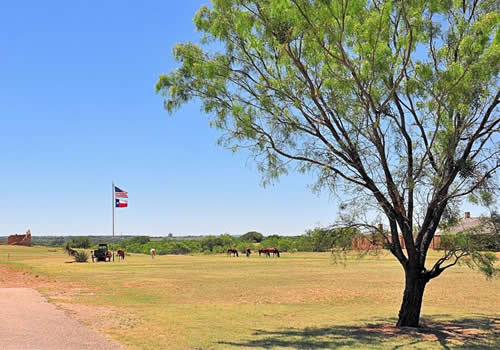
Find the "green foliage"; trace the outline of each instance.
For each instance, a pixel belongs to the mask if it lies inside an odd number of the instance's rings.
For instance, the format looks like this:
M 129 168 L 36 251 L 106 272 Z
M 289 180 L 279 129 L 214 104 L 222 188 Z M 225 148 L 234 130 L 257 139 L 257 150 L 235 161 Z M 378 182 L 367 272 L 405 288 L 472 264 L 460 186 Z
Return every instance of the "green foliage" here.
M 64 237 L 56 237 L 46 245 L 53 246 L 63 246 L 65 242 L 65 241 Z M 33 240 L 31 241 L 35 244 L 36 244 Z
M 129 240 L 130 243 L 133 244 L 146 244 L 150 242 L 150 238 L 147 236 L 138 236 Z
M 294 240 L 295 245 L 295 249 L 298 251 L 311 252 L 313 251 L 313 241 L 309 231 L 305 233 L 305 234 L 298 237 Z
M 75 255 L 74 256 L 74 260 L 77 262 L 84 263 L 82 262 L 87 262 L 89 258 L 89 254 L 85 251 L 77 251 Z
M 444 230 L 450 227 L 452 227 L 458 224 L 461 218 L 461 214 L 460 207 L 457 202 L 450 202 L 445 209 L 442 216 L 441 220 L 439 224 L 439 229 Z
M 311 245 L 312 251 L 321 252 L 339 250 L 346 251 L 350 249 L 352 245 L 352 241 L 356 235 L 360 234 L 356 229 L 350 228 L 318 228 L 313 229 L 306 232 L 306 235 L 310 237 L 311 241 Z
M 331 251 L 334 245 L 335 239 L 335 234 L 331 230 L 320 228 L 316 228 L 310 231 L 310 235 L 312 239 L 312 247 L 313 251 L 320 252 Z
M 276 248 L 281 252 L 291 252 L 296 250 L 295 247 L 293 240 L 287 237 L 283 237 L 279 239 Z
M 492 224 L 494 225 L 494 231 L 497 236 L 500 236 L 500 214 L 495 210 L 494 209 L 491 213 L 490 219 Z M 498 250 L 500 250 L 499 248 Z
M 151 241 L 149 237 L 139 236 L 131 239 L 123 241 L 117 244 L 112 244 L 111 249 L 115 250 L 120 248 L 132 253 L 150 254 L 150 249 L 155 248 L 158 255 L 175 254 L 188 254 L 201 252 L 200 240 L 186 240 L 178 241 L 167 238 L 157 241 Z
M 32 236 L 32 244 L 35 245 L 54 247 L 63 247 L 66 241 L 66 238 L 62 236 Z
M 478 269 L 482 273 L 488 278 L 491 278 L 495 276 L 500 276 L 500 269 L 496 268 L 496 264 L 498 260 L 495 253 L 487 252 L 481 252 L 483 253 L 476 252 L 472 252 L 468 258 L 462 260 L 461 262 L 467 266 L 472 269 Z
M 277 248 L 280 238 L 278 235 L 274 235 L 266 237 L 265 238 L 262 242 L 261 241 L 259 247 L 262 248 L 268 248 L 273 247 Z
M 500 102 L 499 74 L 500 70 L 500 13 L 496 2 L 489 0 L 440 1 L 294 0 L 263 0 L 259 1 L 217 0 L 200 9 L 194 16 L 195 27 L 202 34 L 201 45 L 188 42 L 175 45 L 172 53 L 179 64 L 177 69 L 159 76 L 155 91 L 164 97 L 164 106 L 170 114 L 192 99 L 201 100 L 203 112 L 212 116 L 210 124 L 223 132 L 218 143 L 235 151 L 242 150 L 250 153 L 263 177 L 264 184 L 274 181 L 291 170 L 311 173 L 316 180 L 315 190 L 342 191 L 354 204 L 354 211 L 342 219 L 346 226 L 361 227 L 369 225 L 366 213 L 361 208 L 369 208 L 389 222 L 391 240 L 379 233 L 371 237 L 387 247 L 404 268 L 407 281 L 428 281 L 459 261 L 470 263 L 489 276 L 494 275 L 492 255 L 480 251 L 484 246 L 473 238 L 457 235 L 445 255 L 429 272 L 426 268 L 427 253 L 440 221 L 444 229 L 457 222 L 453 204 L 468 196 L 478 204 L 491 203 L 493 197 L 486 195 L 493 186 L 495 172 L 500 166 L 498 106 Z M 345 256 L 359 232 L 353 229 L 316 229 L 299 238 L 267 237 L 260 242 L 260 247 L 280 247 L 290 249 L 332 250 L 334 258 Z M 421 302 L 411 297 L 412 285 L 407 282 L 398 326 L 417 326 Z M 202 251 L 218 252 L 226 245 L 213 237 L 202 240 Z M 406 244 L 403 250 L 399 238 L 401 234 Z
M 202 238 L 200 243 L 202 251 L 211 252 L 222 252 L 230 248 L 233 248 L 237 241 L 235 238 L 227 234 L 222 234 L 224 235 L 214 236 L 210 235 Z
M 499 251 L 500 245 L 500 236 L 497 234 L 482 234 L 471 230 L 456 234 L 446 234 L 441 236 L 441 247 L 446 250 L 442 262 L 438 264 L 438 268 L 442 268 L 445 266 L 450 267 L 456 264 L 463 264 L 472 269 L 476 269 L 484 274 L 488 278 L 498 275 L 500 270 L 496 266 L 498 259 L 494 253 L 487 251 L 490 250 Z
M 447 250 L 477 251 L 500 251 L 500 235 L 493 233 L 487 234 L 474 231 L 467 231 L 462 233 L 452 234 L 445 234 L 441 236 L 441 248 Z
M 255 231 L 250 231 L 240 237 L 241 240 L 248 242 L 257 242 L 255 243 L 261 242 L 264 238 L 263 234 L 260 233 Z
M 201 241 L 201 245 L 202 251 L 207 252 L 213 252 L 214 248 L 215 247 L 222 244 L 223 243 L 219 240 L 218 240 L 216 236 L 208 235 L 210 236 L 203 237 Z
M 240 252 L 245 252 L 247 248 L 253 249 L 254 251 L 254 246 L 248 242 L 239 240 L 237 244 L 236 245 L 236 249 Z
M 76 248 L 89 249 L 91 245 L 91 242 L 89 238 L 87 237 L 76 237 L 72 239 L 71 244 L 70 242 L 71 247 Z
M 167 238 L 156 241 L 134 238 L 110 245 L 110 249 L 115 250 L 120 248 L 132 253 L 149 254 L 151 248 L 155 248 L 158 255 L 171 254 L 190 254 L 194 253 L 215 254 L 226 253 L 228 248 L 235 248 L 240 252 L 244 252 L 248 247 L 254 252 L 260 248 L 271 247 L 277 248 L 280 252 L 313 251 L 313 240 L 311 236 L 312 229 L 305 234 L 297 237 L 292 237 L 273 235 L 266 237 L 262 236 L 262 241 L 257 245 L 255 240 L 261 238 L 260 233 L 252 231 L 247 234 L 237 238 L 227 234 L 217 236 L 213 235 L 209 235 L 198 239 L 185 239 L 178 241 Z M 336 230 L 336 241 L 339 241 L 339 230 Z M 329 249 L 317 249 L 314 251 L 324 251 L 331 250 L 331 246 Z
M 180 67 L 159 77 L 155 90 L 164 97 L 165 108 L 171 113 L 191 99 L 201 99 L 204 112 L 213 116 L 210 124 L 224 132 L 219 143 L 234 150 L 245 149 L 253 154 L 265 184 L 294 169 L 315 174 L 319 188 L 343 189 L 357 197 L 362 189 L 372 195 L 372 203 L 389 211 L 392 221 L 397 212 L 413 214 L 414 192 L 445 207 L 452 193 L 465 195 L 478 188 L 498 165 L 497 129 L 491 112 L 498 103 L 498 74 L 500 70 L 500 15 L 493 1 L 349 1 L 285 1 L 271 0 L 253 1 L 220 0 L 201 8 L 194 16 L 195 27 L 202 35 L 201 45 L 190 42 L 174 45 L 173 54 Z M 393 207 L 401 202 L 406 206 L 406 212 Z M 405 220 L 396 222 L 402 231 Z M 427 203 L 422 203 L 420 210 L 425 211 Z M 412 235 L 411 229 L 406 228 L 406 235 Z M 445 198 L 434 198 L 435 192 Z M 384 171 L 370 171 L 379 167 Z

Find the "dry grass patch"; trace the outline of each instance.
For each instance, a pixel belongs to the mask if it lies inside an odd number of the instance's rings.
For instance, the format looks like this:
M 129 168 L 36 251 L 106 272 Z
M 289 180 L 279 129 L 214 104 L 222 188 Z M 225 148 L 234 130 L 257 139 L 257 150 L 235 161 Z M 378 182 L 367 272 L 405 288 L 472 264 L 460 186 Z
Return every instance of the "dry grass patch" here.
M 420 348 L 425 349 L 460 348 L 497 348 L 498 321 L 491 323 L 486 320 L 498 320 L 500 310 L 493 305 L 499 305 L 499 280 L 487 281 L 482 276 L 463 267 L 454 268 L 429 284 L 424 298 L 423 315 L 427 328 L 418 331 L 393 328 L 402 295 L 404 281 L 402 269 L 392 257 L 386 254 L 361 260 L 350 258 L 345 266 L 333 264 L 329 254 L 312 253 L 286 254 L 280 259 L 254 256 L 235 258 L 224 256 L 158 256 L 153 260 L 148 256 L 131 254 L 124 263 L 66 264 L 67 256 L 36 248 L 10 250 L 11 264 L 29 273 L 28 282 L 36 275 L 54 284 L 38 285 L 52 301 L 71 312 L 86 323 L 133 349 L 153 349 L 304 348 L 326 349 L 335 348 Z M 0 259 L 4 252 L 5 247 L 0 247 Z

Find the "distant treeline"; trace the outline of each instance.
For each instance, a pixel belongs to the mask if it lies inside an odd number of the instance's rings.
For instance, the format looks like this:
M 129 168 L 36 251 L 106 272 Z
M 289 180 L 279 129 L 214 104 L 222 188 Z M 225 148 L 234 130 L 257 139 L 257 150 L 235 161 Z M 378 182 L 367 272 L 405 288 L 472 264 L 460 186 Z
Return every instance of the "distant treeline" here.
M 78 241 L 88 241 L 91 247 L 100 243 L 117 243 L 125 240 L 130 239 L 137 236 L 121 236 L 117 237 L 103 236 L 31 236 L 32 245 L 40 246 L 59 247 L 63 246 L 67 243 L 79 245 Z M 0 242 L 7 244 L 8 236 L 0 236 Z
M 265 236 L 260 232 L 251 231 L 241 236 L 236 237 L 229 234 L 185 237 L 171 237 L 163 238 L 143 236 L 122 236 L 118 237 L 100 236 L 32 236 L 32 245 L 55 246 L 65 246 L 68 242 L 72 248 L 94 249 L 100 243 L 108 243 L 113 250 L 120 248 L 124 249 L 128 252 L 148 254 L 151 248 L 156 249 L 157 254 L 181 254 L 200 253 L 211 254 L 224 253 L 230 248 L 235 248 L 242 252 L 247 248 L 254 250 L 261 248 L 274 247 L 283 252 L 307 251 L 314 252 L 320 252 L 329 251 L 334 245 L 338 246 L 342 244 L 342 240 L 354 233 L 351 229 L 327 229 L 315 228 L 300 236 L 283 236 L 275 235 Z
M 76 246 L 83 244 L 79 242 L 89 242 L 88 247 L 84 246 L 80 246 L 83 248 L 87 248 L 96 245 L 100 243 L 117 243 L 135 237 L 135 236 L 123 236 L 118 237 L 102 236 L 32 236 L 32 245 L 47 246 L 55 247 L 56 246 L 63 246 L 67 243 L 69 243 L 76 248 L 80 248 Z
M 249 248 L 255 251 L 260 248 L 273 247 L 282 252 L 290 252 L 301 251 L 320 252 L 329 251 L 334 245 L 338 246 L 343 244 L 342 239 L 346 244 L 350 244 L 350 238 L 355 232 L 351 229 L 337 229 L 333 230 L 321 229 L 308 230 L 304 235 L 294 237 L 277 235 L 265 236 L 258 232 L 252 231 L 238 237 L 226 234 L 216 236 L 212 235 L 205 236 L 200 239 L 193 239 L 175 240 L 171 238 L 165 238 L 158 241 L 152 241 L 149 237 L 141 236 L 130 239 L 111 245 L 112 249 L 122 248 L 129 252 L 136 253 L 149 254 L 150 249 L 154 248 L 158 254 L 162 255 L 167 254 L 181 254 L 200 253 L 211 254 L 224 253 L 230 248 L 235 248 L 241 251 Z

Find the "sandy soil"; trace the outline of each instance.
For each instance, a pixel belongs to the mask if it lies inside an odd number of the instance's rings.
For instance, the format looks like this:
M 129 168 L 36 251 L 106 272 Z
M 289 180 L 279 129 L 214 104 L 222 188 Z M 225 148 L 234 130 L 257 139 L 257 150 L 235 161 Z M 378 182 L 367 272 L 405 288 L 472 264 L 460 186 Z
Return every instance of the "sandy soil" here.
M 72 318 L 70 314 L 50 303 L 34 288 L 55 287 L 58 283 L 43 278 L 20 272 L 14 271 L 0 264 L 0 350 L 47 349 L 123 349 L 120 345 L 111 341 L 82 323 Z
M 32 275 L 27 272 L 22 272 L 16 271 L 4 265 L 0 265 L 0 288 L 14 288 L 18 287 L 25 288 L 56 287 L 56 282 L 44 278 L 40 276 Z

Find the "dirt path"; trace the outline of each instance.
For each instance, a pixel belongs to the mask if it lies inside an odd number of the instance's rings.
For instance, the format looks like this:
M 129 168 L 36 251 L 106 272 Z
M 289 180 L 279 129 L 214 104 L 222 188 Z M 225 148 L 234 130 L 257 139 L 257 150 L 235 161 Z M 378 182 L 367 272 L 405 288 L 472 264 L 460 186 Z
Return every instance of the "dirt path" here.
M 33 287 L 47 286 L 53 282 L 36 278 L 28 274 L 19 273 L 0 265 L 0 350 L 19 350 L 32 349 L 43 350 L 48 349 L 52 350 L 67 349 L 104 349 L 108 350 L 123 349 L 119 344 L 110 341 L 102 335 L 69 316 L 69 314 L 49 302 L 37 291 Z
M 47 301 L 39 292 L 30 288 L 0 288 L 0 349 L 5 350 L 38 349 L 122 349 L 119 345 L 111 342 L 97 332 L 70 318 L 66 313 Z

